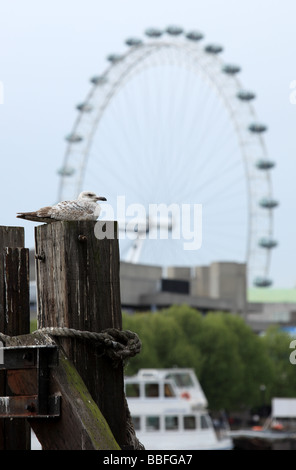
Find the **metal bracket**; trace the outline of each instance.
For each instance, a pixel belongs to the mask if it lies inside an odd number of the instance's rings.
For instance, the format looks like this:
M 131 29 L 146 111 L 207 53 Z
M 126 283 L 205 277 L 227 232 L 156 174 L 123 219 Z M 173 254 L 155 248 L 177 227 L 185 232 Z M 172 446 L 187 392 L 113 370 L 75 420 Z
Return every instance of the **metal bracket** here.
M 34 418 L 55 417 L 60 416 L 60 405 L 61 397 L 59 394 L 49 395 L 49 391 L 50 373 L 49 368 L 58 365 L 58 351 L 56 345 L 39 345 L 37 346 L 28 346 L 6 347 L 2 348 L 3 352 L 3 364 L 0 363 L 0 371 L 6 371 L 6 381 L 10 389 L 11 387 L 10 381 L 13 385 L 13 396 L 8 396 L 0 397 L 0 418 Z M 28 382 L 28 389 L 31 393 L 33 386 L 35 393 L 24 394 Z M 30 375 L 27 382 L 26 374 L 28 377 L 31 370 Z

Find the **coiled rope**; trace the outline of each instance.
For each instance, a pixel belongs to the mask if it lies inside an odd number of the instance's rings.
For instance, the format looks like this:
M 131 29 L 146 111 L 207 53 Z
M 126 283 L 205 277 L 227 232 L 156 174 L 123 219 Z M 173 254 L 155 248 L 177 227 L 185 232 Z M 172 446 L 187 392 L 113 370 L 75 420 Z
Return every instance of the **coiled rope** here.
M 77 330 L 72 328 L 60 327 L 45 327 L 34 331 L 32 334 L 42 333 L 43 334 L 47 334 L 56 337 L 73 338 L 83 340 L 90 340 L 94 342 L 103 349 L 103 354 L 107 355 L 115 364 L 121 361 L 123 361 L 134 356 L 140 352 L 141 348 L 141 342 L 137 334 L 129 330 L 122 331 L 114 328 L 107 329 L 99 333 L 87 331 Z M 6 343 L 9 339 L 11 337 L 0 332 L 0 339 Z

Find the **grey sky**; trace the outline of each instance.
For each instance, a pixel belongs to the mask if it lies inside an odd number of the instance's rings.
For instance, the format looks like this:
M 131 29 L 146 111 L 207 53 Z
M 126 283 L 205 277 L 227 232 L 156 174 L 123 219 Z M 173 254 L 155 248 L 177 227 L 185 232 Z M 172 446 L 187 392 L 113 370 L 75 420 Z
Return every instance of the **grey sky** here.
M 296 263 L 295 248 L 296 232 L 295 211 L 296 139 L 296 106 L 289 103 L 290 82 L 296 79 L 296 5 L 295 0 L 181 0 L 151 0 L 147 1 L 125 0 L 68 0 L 45 2 L 35 0 L 0 2 L 0 79 L 4 85 L 4 103 L 0 105 L 1 211 L 1 225 L 24 225 L 26 230 L 26 246 L 33 247 L 33 224 L 16 219 L 15 212 L 35 209 L 56 202 L 58 183 L 57 169 L 61 167 L 66 145 L 64 138 L 70 131 L 76 117 L 75 105 L 83 100 L 89 90 L 89 78 L 105 69 L 107 53 L 122 51 L 124 40 L 130 36 L 142 36 L 145 29 L 150 26 L 165 27 L 170 24 L 182 25 L 185 29 L 200 29 L 209 41 L 224 45 L 223 60 L 240 64 L 242 68 L 241 79 L 246 88 L 254 90 L 258 97 L 255 104 L 258 119 L 267 124 L 269 130 L 265 137 L 270 158 L 276 161 L 277 166 L 272 175 L 274 196 L 281 202 L 275 213 L 275 236 L 280 242 L 272 257 L 271 276 L 278 287 L 294 287 L 296 283 L 295 267 Z

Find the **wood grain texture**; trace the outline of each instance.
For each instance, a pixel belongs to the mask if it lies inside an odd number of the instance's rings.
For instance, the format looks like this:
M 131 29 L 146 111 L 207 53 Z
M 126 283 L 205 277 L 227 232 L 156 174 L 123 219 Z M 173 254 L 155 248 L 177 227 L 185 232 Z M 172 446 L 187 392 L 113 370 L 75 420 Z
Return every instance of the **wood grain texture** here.
M 104 222 L 77 221 L 73 222 L 59 222 L 35 227 L 35 238 L 38 314 L 38 327 L 58 326 L 90 331 L 99 332 L 107 328 L 122 328 L 119 271 L 119 248 L 117 239 L 106 239 L 98 240 L 94 234 L 95 224 L 104 224 Z M 92 397 L 107 421 L 116 440 L 120 446 L 125 445 L 126 435 L 126 421 L 123 384 L 123 366 L 113 367 L 111 362 L 96 345 L 89 341 L 66 338 L 58 341 L 84 381 Z
M 29 284 L 29 250 L 24 248 L 24 231 L 23 227 L 12 227 L 0 226 L 0 331 L 7 335 L 16 335 L 29 333 L 30 323 Z M 12 421 L 5 419 L 0 419 L 0 450 L 27 450 L 31 448 L 30 439 L 30 427 L 26 421 L 21 419 L 15 419 Z M 7 376 L 5 371 L 0 371 L 0 396 L 8 395 L 11 393 L 7 384 Z

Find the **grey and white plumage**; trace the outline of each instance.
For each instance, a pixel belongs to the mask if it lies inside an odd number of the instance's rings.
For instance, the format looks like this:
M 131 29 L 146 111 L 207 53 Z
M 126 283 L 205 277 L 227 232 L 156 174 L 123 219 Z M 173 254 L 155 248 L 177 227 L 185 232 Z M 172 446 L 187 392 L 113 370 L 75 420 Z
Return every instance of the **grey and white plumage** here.
M 106 197 L 97 196 L 94 192 L 88 191 L 81 192 L 76 200 L 60 202 L 52 206 L 47 206 L 33 212 L 22 212 L 17 214 L 17 218 L 38 222 L 50 223 L 56 221 L 92 220 L 97 220 L 101 212 L 101 208 L 97 201 L 106 201 Z

